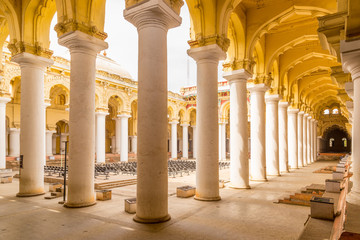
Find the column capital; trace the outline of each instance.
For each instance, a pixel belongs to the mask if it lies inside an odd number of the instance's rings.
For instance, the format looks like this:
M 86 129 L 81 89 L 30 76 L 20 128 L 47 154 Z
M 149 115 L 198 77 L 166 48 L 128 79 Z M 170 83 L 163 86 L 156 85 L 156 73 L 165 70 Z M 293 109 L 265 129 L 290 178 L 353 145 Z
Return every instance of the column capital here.
M 310 115 L 309 114 L 305 112 L 304 114 L 304 118 L 306 118 Z
M 11 99 L 10 98 L 0 97 L 0 104 L 2 104 L 6 105 L 7 103 L 11 101 Z
M 161 0 L 149 0 L 125 9 L 123 12 L 124 18 L 131 23 L 137 28 L 140 29 L 147 26 L 162 26 L 167 29 L 165 30 L 176 27 L 180 25 L 182 21 L 181 17 L 167 4 Z
M 48 58 L 43 57 L 35 55 L 25 52 L 18 54 L 12 56 L 11 61 L 18 63 L 21 67 L 29 67 L 29 66 L 38 68 L 43 69 L 49 66 L 53 65 L 54 61 Z
M 45 130 L 47 131 L 45 132 L 51 134 L 49 133 L 53 134 L 57 132 L 53 130 L 52 130 Z
M 279 102 L 279 107 L 286 108 L 290 105 L 289 104 L 288 102 L 281 102 L 283 101 Z
M 51 103 L 45 102 L 44 103 L 44 107 L 45 109 L 50 106 L 51 106 Z
M 266 104 L 268 102 L 278 102 L 282 99 L 281 95 L 275 94 L 271 94 L 273 95 L 267 95 L 265 96 L 265 100 Z
M 304 115 L 305 112 L 303 111 L 299 111 L 298 115 Z
M 307 118 L 309 119 L 307 120 L 311 120 L 312 118 L 313 117 L 309 114 Z
M 315 122 L 316 120 L 312 118 L 311 120 L 310 118 L 310 121 Z
M 299 109 L 294 109 L 290 108 L 286 111 L 290 114 L 297 114 L 299 111 Z
M 171 121 L 170 120 L 169 124 L 178 124 L 179 122 L 175 120 Z
M 223 78 L 225 78 L 229 83 L 230 84 L 237 82 L 247 82 L 248 79 L 252 77 L 252 73 L 249 71 L 245 69 L 239 69 L 237 70 L 226 72 L 223 73 Z
M 12 132 L 20 132 L 20 129 L 18 128 L 10 128 L 9 131 Z
M 110 114 L 106 112 L 105 112 L 95 112 L 95 115 L 98 116 L 106 116 Z
M 265 92 L 271 88 L 266 85 L 267 84 L 262 83 L 260 84 L 252 84 L 247 87 L 247 88 L 251 93 L 254 92 Z
M 225 60 L 226 58 L 226 53 L 216 44 L 211 44 L 213 45 L 209 45 L 196 48 L 192 48 L 187 50 L 187 54 L 191 57 L 197 62 L 200 62 L 204 60 L 207 61 L 213 61 L 217 63 L 218 63 L 219 60 Z
M 219 125 L 225 125 L 229 123 L 225 121 L 223 122 L 219 122 Z
M 116 117 L 121 119 L 122 118 L 130 118 L 131 116 L 132 115 L 125 114 L 116 115 L 118 116 Z
M 196 128 L 196 125 L 191 125 L 192 128 Z
M 76 30 L 77 31 L 70 32 L 63 35 L 59 38 L 58 43 L 63 46 L 67 47 L 70 51 L 70 53 L 77 52 L 96 56 L 97 52 L 108 48 L 108 43 L 100 39 L 89 35 L 80 31 Z
M 360 40 L 349 41 L 341 40 L 340 43 L 340 48 L 342 63 L 343 68 L 344 72 L 350 72 L 352 77 L 353 81 L 360 79 Z
M 191 125 L 187 123 L 182 123 L 184 124 L 180 124 L 180 126 L 185 127 L 189 127 Z

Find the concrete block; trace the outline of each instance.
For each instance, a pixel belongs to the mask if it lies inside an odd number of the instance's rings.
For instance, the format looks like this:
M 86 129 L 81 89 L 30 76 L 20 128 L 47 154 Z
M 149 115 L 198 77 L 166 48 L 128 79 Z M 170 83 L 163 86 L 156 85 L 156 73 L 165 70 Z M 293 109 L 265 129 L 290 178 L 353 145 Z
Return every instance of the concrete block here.
M 13 177 L 11 176 L 3 176 L 0 178 L 0 182 L 3 183 L 12 183 Z
M 58 188 L 62 188 L 63 185 L 60 183 L 50 183 L 49 186 L 49 192 L 56 192 L 57 187 Z
M 125 199 L 125 212 L 133 214 L 134 213 L 136 213 L 136 198 L 132 198 L 130 199 Z
M 111 200 L 112 196 L 112 191 L 110 190 L 100 190 L 96 191 L 96 199 L 102 201 Z
M 314 218 L 320 219 L 333 220 L 334 218 L 334 198 L 316 197 L 314 195 L 310 201 L 311 213 L 311 217 Z
M 333 171 L 332 178 L 336 180 L 337 179 L 343 180 L 342 179 L 344 178 L 345 174 L 346 173 L 340 172 L 335 171 L 334 173 Z
M 196 191 L 196 188 L 191 186 L 181 186 L 183 187 L 178 187 L 177 190 L 177 197 L 186 198 L 194 196 Z
M 325 184 L 325 191 L 328 192 L 339 193 L 341 191 L 342 187 L 342 180 L 336 179 L 326 179 Z

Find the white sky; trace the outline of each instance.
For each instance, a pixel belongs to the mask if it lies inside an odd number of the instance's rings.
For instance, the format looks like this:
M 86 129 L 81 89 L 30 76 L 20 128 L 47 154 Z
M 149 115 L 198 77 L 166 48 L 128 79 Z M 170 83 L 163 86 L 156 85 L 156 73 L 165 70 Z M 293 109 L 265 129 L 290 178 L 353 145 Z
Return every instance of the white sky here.
M 108 35 L 107 41 L 110 47 L 106 50 L 108 57 L 116 61 L 124 67 L 131 75 L 137 81 L 138 61 L 138 36 L 136 28 L 124 19 L 123 12 L 125 5 L 124 0 L 106 0 L 106 7 L 105 31 Z M 189 49 L 187 42 L 190 38 L 189 29 L 190 31 L 190 19 L 188 9 L 185 3 L 181 10 L 182 23 L 179 27 L 169 30 L 168 35 L 168 90 L 178 93 L 181 87 L 185 86 L 196 85 L 196 64 L 194 60 L 187 55 L 187 49 Z M 53 30 L 57 20 L 56 14 L 51 24 L 50 39 L 50 49 L 54 51 L 54 55 L 64 57 L 70 60 L 70 56 L 67 48 L 58 45 L 56 32 Z M 219 81 L 221 74 L 221 64 L 219 64 Z M 188 65 L 189 67 L 189 80 L 188 77 Z

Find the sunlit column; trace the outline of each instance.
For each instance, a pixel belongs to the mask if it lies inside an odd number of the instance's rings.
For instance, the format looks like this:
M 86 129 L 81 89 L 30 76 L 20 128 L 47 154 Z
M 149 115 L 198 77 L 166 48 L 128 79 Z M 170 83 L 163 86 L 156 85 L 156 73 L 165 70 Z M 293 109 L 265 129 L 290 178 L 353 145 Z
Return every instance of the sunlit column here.
M 311 116 L 309 115 L 307 119 L 307 126 L 306 131 L 307 129 L 307 136 L 306 134 L 307 140 L 307 148 L 306 146 L 307 154 L 307 160 L 308 164 L 311 164 Z
M 317 148 L 317 125 L 318 121 L 316 120 L 314 123 L 314 138 L 313 136 L 314 140 L 314 148 L 313 146 L 314 150 L 314 161 L 317 161 L 317 151 L 318 153 Z
M 111 137 L 111 153 L 113 153 L 114 155 L 116 148 L 116 136 L 115 135 Z
M 288 121 L 287 114 L 288 102 L 279 102 L 279 162 L 280 172 L 289 172 L 288 165 L 288 139 L 287 135 Z
M 132 115 L 123 114 L 121 115 L 116 116 L 121 119 L 121 132 L 120 145 L 121 143 L 120 160 L 122 162 L 127 162 L 128 160 L 128 120 L 131 116 Z
M 264 97 L 265 93 L 269 88 L 264 84 L 258 84 L 247 87 L 250 92 L 250 104 L 251 108 L 250 112 L 251 118 L 251 132 L 250 130 L 251 138 L 251 174 L 251 180 L 260 181 L 267 181 L 266 174 L 266 156 L 265 133 L 265 101 Z
M 134 153 L 137 153 L 137 136 L 132 136 L 131 143 L 131 149 L 133 150 L 130 150 Z
M 12 60 L 20 65 L 21 71 L 21 97 L 20 124 L 21 128 L 20 149 L 20 154 L 23 155 L 23 166 L 20 170 L 19 193 L 16 195 L 19 197 L 32 196 L 44 194 L 44 174 L 43 167 L 45 156 L 45 121 L 44 100 L 44 73 L 46 68 L 54 63 L 52 60 L 24 52 L 25 53 L 18 54 L 12 57 Z
M 288 154 L 289 164 L 291 169 L 297 169 L 298 167 L 298 155 L 297 150 L 298 152 L 297 139 L 297 121 L 298 115 L 297 117 L 299 110 L 297 109 L 293 109 L 289 108 L 288 111 L 288 146 L 289 144 L 288 150 Z
M 304 166 L 303 149 L 303 118 L 304 112 L 302 111 L 301 110 L 298 114 L 298 118 L 297 125 L 298 123 L 297 130 L 297 135 L 298 153 L 298 167 L 302 167 Z
M 196 126 L 194 125 L 192 126 L 191 126 L 193 130 L 193 137 L 192 141 L 193 147 L 193 158 L 196 159 L 197 157 L 197 139 L 196 135 L 197 137 Z
M 98 112 L 94 113 L 96 114 L 96 162 L 99 163 L 105 163 L 105 117 L 110 114 L 109 113 L 103 112 Z
M 220 160 L 226 160 L 226 125 L 227 123 L 226 122 L 222 123 L 220 127 L 221 127 L 222 131 L 221 129 L 221 156 Z
M 315 143 L 314 139 L 315 134 L 315 130 L 314 132 L 315 126 L 315 119 L 311 119 L 310 122 L 310 135 L 311 139 L 310 142 L 310 146 L 311 162 L 313 163 L 315 158 L 314 157 L 315 147 L 314 149 Z
M 230 159 L 230 181 L 231 187 L 238 188 L 250 188 L 249 181 L 249 170 L 248 147 L 248 121 L 247 116 L 248 112 L 247 107 L 247 87 L 246 89 L 247 80 L 253 75 L 244 69 L 240 69 L 227 73 L 225 73 L 223 77 L 229 82 L 230 88 Z
M 6 104 L 12 99 L 1 97 L 0 98 L 0 169 L 6 168 L 6 136 L 7 138 L 6 131 Z
M 69 134 L 69 149 L 70 155 L 68 179 L 68 192 L 65 206 L 70 207 L 83 207 L 92 205 L 96 203 L 94 191 L 94 171 L 95 149 L 95 86 L 96 60 L 97 52 L 107 48 L 107 43 L 102 40 L 79 31 L 75 31 L 62 35 L 59 39 L 59 44 L 69 48 L 71 57 L 70 87 Z
M 307 151 L 307 120 L 309 115 L 308 113 L 304 113 L 303 118 L 303 162 L 304 166 L 308 165 L 309 164 L 308 160 Z
M 164 222 L 170 219 L 168 212 L 168 186 L 167 153 L 167 128 L 168 124 L 167 115 L 167 33 L 168 29 L 179 26 L 181 22 L 181 18 L 165 1 L 150 0 L 141 2 L 129 8 L 124 10 L 124 18 L 137 27 L 139 43 L 138 80 L 138 152 L 137 159 L 138 163 L 137 168 L 137 205 L 135 221 L 146 223 Z
M 9 135 L 9 156 L 14 157 L 19 157 L 20 155 L 20 129 L 16 128 L 10 128 Z
M 180 122 L 176 121 L 172 121 L 171 123 L 170 121 L 171 127 L 171 157 L 174 161 L 175 160 L 177 159 L 177 124 Z
M 279 161 L 279 137 L 278 108 L 279 100 L 282 98 L 278 95 L 269 95 L 265 97 L 266 107 L 266 169 L 267 175 L 280 176 Z
M 115 138 L 116 136 L 115 145 L 115 153 L 120 154 L 121 150 L 121 118 L 117 117 L 113 120 L 115 120 Z
M 182 143 L 183 145 L 182 154 L 182 158 L 187 159 L 188 159 L 188 130 L 189 124 L 183 123 L 185 124 L 181 124 L 183 132 L 183 139 Z

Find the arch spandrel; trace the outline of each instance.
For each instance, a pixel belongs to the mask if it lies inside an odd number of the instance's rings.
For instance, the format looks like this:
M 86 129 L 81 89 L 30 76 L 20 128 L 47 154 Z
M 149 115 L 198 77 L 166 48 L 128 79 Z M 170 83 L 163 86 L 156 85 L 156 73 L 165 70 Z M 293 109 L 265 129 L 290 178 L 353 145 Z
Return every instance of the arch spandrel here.
M 7 20 L 10 37 L 10 39 L 14 41 L 18 41 L 21 40 L 22 36 L 21 31 L 21 18 L 22 20 L 21 11 L 21 6 L 15 6 L 12 1 L 8 0 L 1 0 L 0 3 L 0 15 L 4 16 Z

